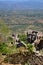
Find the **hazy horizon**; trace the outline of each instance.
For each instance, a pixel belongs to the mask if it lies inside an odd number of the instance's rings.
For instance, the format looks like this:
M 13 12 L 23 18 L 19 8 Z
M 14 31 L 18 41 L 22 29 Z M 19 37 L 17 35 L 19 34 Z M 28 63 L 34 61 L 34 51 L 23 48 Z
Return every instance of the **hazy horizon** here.
M 41 0 L 0 0 L 0 10 L 3 9 L 1 10 L 6 9 L 4 10 L 9 9 L 9 10 L 12 9 L 20 10 L 25 9 L 43 9 L 43 1 Z

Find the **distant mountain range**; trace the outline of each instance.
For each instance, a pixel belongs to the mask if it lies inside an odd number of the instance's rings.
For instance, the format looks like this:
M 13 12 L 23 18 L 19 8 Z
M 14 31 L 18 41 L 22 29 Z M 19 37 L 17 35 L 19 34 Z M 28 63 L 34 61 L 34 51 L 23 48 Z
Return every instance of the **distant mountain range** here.
M 38 0 L 40 1 L 28 0 L 26 1 L 0 1 L 0 10 L 13 10 L 11 9 L 18 10 L 22 10 L 25 9 L 23 10 L 28 9 L 43 9 L 43 1 Z

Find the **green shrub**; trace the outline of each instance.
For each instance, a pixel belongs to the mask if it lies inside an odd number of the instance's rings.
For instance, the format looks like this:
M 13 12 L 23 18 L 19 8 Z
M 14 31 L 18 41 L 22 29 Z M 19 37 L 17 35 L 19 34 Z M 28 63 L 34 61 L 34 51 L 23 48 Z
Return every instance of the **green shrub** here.
M 9 54 L 17 52 L 16 51 L 16 46 L 14 45 L 10 47 L 6 45 L 8 44 L 4 43 L 0 43 L 0 52 L 3 54 Z
M 33 52 L 33 45 L 31 44 L 27 44 L 27 49 L 31 52 Z
M 24 42 L 28 42 L 26 40 L 27 36 L 24 34 L 20 35 L 19 34 L 19 39 Z
M 7 53 L 7 45 L 4 43 L 0 43 L 0 52 L 5 53 Z

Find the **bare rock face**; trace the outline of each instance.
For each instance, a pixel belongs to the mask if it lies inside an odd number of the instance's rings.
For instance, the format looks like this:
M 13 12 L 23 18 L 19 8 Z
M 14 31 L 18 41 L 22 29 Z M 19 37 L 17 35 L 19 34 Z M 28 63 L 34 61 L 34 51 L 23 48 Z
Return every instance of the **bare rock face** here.
M 41 39 L 38 43 L 38 39 L 37 42 L 35 44 L 36 50 L 40 50 L 39 51 L 43 49 L 43 39 Z
M 43 48 L 43 40 L 40 40 L 39 44 L 37 46 L 39 50 Z
M 15 64 L 21 64 L 21 65 L 25 65 L 25 63 L 30 64 L 30 65 L 43 65 L 43 56 L 36 56 L 36 54 L 34 53 L 25 52 L 25 53 L 16 53 L 17 54 L 7 55 L 7 57 L 5 58 L 5 62 L 8 62 L 15 65 Z M 8 59 L 6 60 L 6 59 Z

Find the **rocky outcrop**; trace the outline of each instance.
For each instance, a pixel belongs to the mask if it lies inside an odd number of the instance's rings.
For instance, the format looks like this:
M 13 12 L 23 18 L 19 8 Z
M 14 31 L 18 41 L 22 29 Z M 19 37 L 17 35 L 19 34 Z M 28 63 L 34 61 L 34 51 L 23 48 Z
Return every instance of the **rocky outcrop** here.
M 25 52 L 23 53 L 18 53 L 10 55 L 7 55 L 6 59 L 5 57 L 5 62 L 8 62 L 15 65 L 16 64 L 26 65 L 24 64 L 26 63 L 32 65 L 43 65 L 43 56 L 38 56 L 34 53 Z

